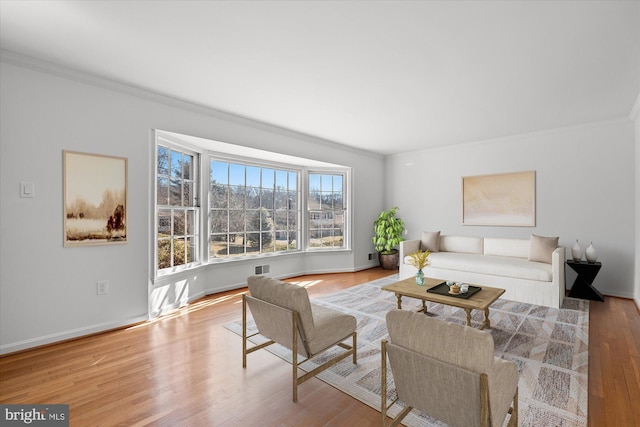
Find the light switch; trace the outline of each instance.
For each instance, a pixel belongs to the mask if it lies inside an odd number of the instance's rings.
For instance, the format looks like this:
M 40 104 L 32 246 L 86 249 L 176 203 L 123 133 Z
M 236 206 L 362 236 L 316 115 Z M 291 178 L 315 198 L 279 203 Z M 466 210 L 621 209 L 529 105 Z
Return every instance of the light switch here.
M 35 194 L 34 183 L 30 182 L 20 182 L 20 197 L 25 198 L 34 198 Z

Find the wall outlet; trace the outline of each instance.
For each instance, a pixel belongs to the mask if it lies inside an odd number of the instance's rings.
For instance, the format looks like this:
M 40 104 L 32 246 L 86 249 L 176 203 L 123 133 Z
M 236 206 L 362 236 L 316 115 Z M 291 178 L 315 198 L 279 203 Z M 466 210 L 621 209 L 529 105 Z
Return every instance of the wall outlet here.
M 373 255 L 374 254 L 370 253 L 368 255 L 368 260 L 373 260 Z
M 102 281 L 98 281 L 96 291 L 97 295 L 105 295 L 109 293 L 109 283 L 106 279 Z

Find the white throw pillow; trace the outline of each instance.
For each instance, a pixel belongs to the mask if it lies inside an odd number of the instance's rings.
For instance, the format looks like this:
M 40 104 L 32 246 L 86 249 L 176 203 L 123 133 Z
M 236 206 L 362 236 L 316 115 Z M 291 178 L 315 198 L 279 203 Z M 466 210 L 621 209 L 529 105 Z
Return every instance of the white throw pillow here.
M 440 231 L 434 232 L 429 232 L 423 231 L 421 241 L 421 250 L 428 250 L 431 252 L 439 252 L 440 242 Z
M 552 253 L 558 246 L 559 237 L 545 237 L 531 234 L 531 246 L 529 256 L 529 261 L 541 262 L 551 264 L 552 262 Z

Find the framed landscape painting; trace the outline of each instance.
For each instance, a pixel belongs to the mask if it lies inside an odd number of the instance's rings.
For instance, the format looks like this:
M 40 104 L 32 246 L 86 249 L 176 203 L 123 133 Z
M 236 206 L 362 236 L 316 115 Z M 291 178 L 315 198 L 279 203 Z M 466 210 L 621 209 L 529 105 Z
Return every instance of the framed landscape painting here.
M 127 242 L 127 158 L 68 151 L 64 150 L 63 155 L 64 247 L 105 244 L 122 244 Z
M 535 226 L 535 201 L 536 196 L 535 177 L 535 171 L 519 172 L 488 175 L 462 177 L 463 208 L 463 225 L 506 226 Z

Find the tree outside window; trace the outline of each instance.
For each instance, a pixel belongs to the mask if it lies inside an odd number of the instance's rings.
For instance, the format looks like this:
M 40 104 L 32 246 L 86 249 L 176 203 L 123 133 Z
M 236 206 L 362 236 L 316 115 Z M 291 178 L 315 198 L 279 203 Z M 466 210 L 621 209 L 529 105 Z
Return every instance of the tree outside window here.
M 345 248 L 345 218 L 344 187 L 345 175 L 340 173 L 309 173 L 308 206 L 309 248 Z
M 196 154 L 182 151 L 171 147 L 158 144 L 157 149 L 157 196 L 157 270 L 176 268 L 188 265 L 198 260 L 198 237 L 196 197 Z
M 235 257 L 273 252 L 283 252 L 299 250 L 298 240 L 299 230 L 299 210 L 298 171 L 280 169 L 228 161 L 212 158 L 210 162 L 209 193 L 210 206 L 209 211 L 209 257 L 220 258 Z

